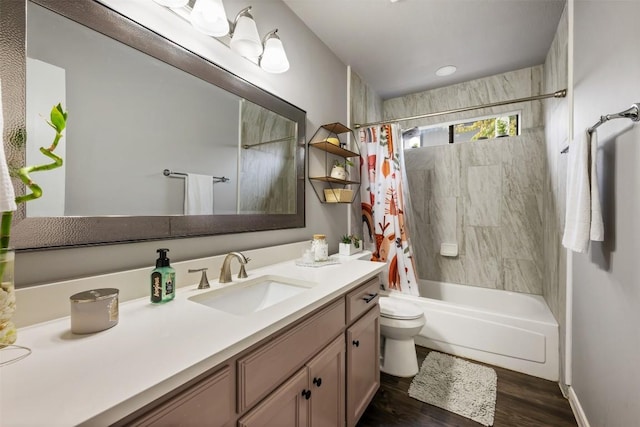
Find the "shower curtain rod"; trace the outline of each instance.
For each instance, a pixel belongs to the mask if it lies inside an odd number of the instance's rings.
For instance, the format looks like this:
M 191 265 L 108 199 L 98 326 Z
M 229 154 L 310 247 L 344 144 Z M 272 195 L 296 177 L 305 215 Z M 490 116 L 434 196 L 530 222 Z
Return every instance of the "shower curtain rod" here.
M 405 121 L 439 116 L 444 115 L 481 109 L 494 107 L 518 103 L 539 100 L 549 98 L 564 98 L 567 93 L 566 88 L 555 92 L 551 93 L 523 98 L 480 105 L 470 107 L 466 107 L 450 110 L 424 114 L 415 116 L 392 119 L 381 121 L 362 124 L 356 124 L 353 126 L 357 129 L 366 126 L 395 123 Z

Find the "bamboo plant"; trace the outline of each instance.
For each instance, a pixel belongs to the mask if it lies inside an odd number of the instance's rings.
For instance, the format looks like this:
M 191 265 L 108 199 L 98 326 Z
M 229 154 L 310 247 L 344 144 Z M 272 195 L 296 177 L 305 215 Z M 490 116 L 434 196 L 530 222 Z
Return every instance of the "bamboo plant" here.
M 16 341 L 16 326 L 10 321 L 15 309 L 15 295 L 12 278 L 5 284 L 4 279 L 5 270 L 13 260 L 8 258 L 9 254 L 10 234 L 13 211 L 2 211 L 0 225 L 0 327 L 0 348 L 12 344 Z M 55 137 L 50 147 L 41 147 L 40 152 L 54 161 L 50 163 L 23 167 L 18 170 L 17 174 L 21 180 L 31 192 L 14 198 L 16 203 L 24 203 L 42 197 L 42 188 L 29 177 L 32 172 L 46 171 L 61 167 L 64 160 L 54 152 L 62 137 L 62 133 L 66 126 L 67 114 L 59 103 L 51 109 L 50 120 L 46 122 L 55 130 Z
M 48 147 L 40 147 L 40 152 L 54 161 L 52 163 L 21 167 L 18 171 L 17 174 L 21 180 L 29 189 L 31 193 L 16 197 L 16 203 L 24 203 L 42 197 L 42 189 L 30 176 L 31 172 L 36 172 L 50 170 L 63 166 L 63 159 L 53 152 L 57 147 L 59 142 L 62 137 L 62 133 L 66 126 L 67 115 L 60 103 L 52 108 L 50 115 L 50 120 L 46 122 L 55 130 L 55 136 L 52 144 Z M 9 247 L 10 239 L 10 231 L 13 215 L 13 211 L 4 211 L 2 214 L 0 228 L 0 249 L 5 250 Z

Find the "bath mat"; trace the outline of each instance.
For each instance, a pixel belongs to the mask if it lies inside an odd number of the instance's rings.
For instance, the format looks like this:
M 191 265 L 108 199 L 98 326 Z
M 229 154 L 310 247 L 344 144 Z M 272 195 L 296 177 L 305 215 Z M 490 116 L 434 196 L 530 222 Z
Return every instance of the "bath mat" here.
M 414 378 L 407 393 L 413 398 L 468 418 L 486 426 L 493 426 L 496 401 L 497 375 L 494 369 L 470 362 L 452 356 L 432 351 L 427 356 L 422 365 L 419 372 Z

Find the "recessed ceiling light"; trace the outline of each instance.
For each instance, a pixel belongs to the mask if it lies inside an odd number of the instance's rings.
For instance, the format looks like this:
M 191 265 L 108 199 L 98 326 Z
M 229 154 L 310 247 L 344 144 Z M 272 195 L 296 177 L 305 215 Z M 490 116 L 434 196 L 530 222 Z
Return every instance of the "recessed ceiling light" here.
M 457 67 L 452 65 L 448 65 L 440 68 L 436 70 L 435 74 L 438 76 L 447 76 L 452 74 L 456 72 L 457 68 Z

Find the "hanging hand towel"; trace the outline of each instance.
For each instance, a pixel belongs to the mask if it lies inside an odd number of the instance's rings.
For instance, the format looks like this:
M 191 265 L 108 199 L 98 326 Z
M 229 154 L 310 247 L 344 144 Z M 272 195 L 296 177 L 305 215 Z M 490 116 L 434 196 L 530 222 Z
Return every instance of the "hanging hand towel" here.
M 11 211 L 15 211 L 16 207 L 14 189 L 10 177 L 5 155 L 4 144 L 0 142 L 0 212 Z M 4 131 L 4 126 L 2 112 L 2 99 L 1 88 L 0 91 L 0 136 Z
M 185 179 L 185 190 L 184 211 L 185 215 L 209 215 L 213 214 L 213 180 L 211 176 L 188 173 Z
M 577 252 L 586 252 L 590 241 L 602 241 L 605 237 L 600 205 L 597 172 L 597 135 L 595 131 L 591 134 L 586 132 L 574 141 L 571 145 L 570 155 L 568 163 L 568 182 L 566 200 L 565 228 L 562 242 L 564 247 Z
M 598 139 L 597 132 L 593 131 L 590 138 L 590 171 L 591 209 L 590 238 L 591 241 L 604 241 L 604 228 L 601 209 L 600 200 L 598 179 L 597 170 L 597 161 Z

